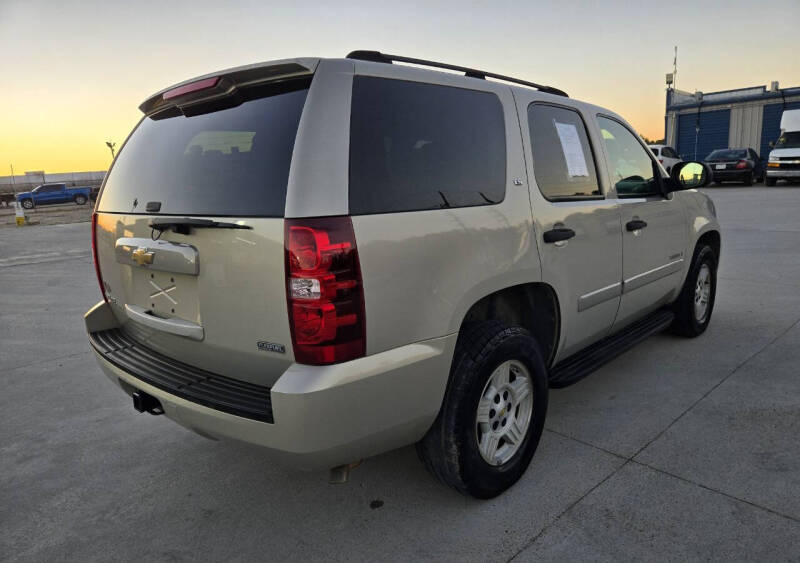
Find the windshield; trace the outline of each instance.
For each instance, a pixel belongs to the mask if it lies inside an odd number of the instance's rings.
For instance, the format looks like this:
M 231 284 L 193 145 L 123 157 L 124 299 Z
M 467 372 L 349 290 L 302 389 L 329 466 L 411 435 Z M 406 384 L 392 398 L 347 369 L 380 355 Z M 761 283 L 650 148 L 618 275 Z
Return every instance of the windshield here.
M 774 148 L 800 148 L 800 131 L 793 131 L 791 132 L 786 132 L 782 134 L 776 143 Z
M 720 149 L 716 150 L 709 154 L 706 160 L 730 160 L 743 159 L 747 157 L 747 151 L 738 149 Z
M 160 119 L 144 118 L 123 147 L 110 172 L 97 208 L 101 212 L 109 212 L 186 215 L 283 217 L 289 171 L 298 125 L 308 90 L 308 81 L 281 89 L 279 93 L 251 100 L 229 108 L 189 117 L 181 115 Z

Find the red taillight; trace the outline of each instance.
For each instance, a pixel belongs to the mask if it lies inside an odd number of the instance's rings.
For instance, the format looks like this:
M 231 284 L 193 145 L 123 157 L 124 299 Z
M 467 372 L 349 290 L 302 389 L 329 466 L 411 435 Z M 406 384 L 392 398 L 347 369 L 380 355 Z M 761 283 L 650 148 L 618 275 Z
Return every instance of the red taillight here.
M 164 100 L 168 100 L 188 94 L 208 89 L 214 88 L 220 80 L 220 77 L 212 77 L 187 84 L 170 90 L 164 93 L 162 97 Z
M 744 160 L 740 160 L 736 165 L 736 169 L 743 169 L 748 168 L 748 162 Z
M 658 159 L 658 160 L 660 164 L 663 164 L 663 159 L 659 158 L 661 159 Z
M 108 302 L 99 264 L 97 248 L 97 224 L 98 216 L 95 211 L 92 215 L 92 220 L 91 224 L 92 232 L 91 238 L 92 252 L 95 270 L 97 278 L 104 301 Z
M 359 261 L 351 219 L 347 217 L 325 217 L 309 219 L 285 219 L 285 247 L 288 309 L 295 359 L 298 363 L 320 365 L 343 362 L 364 356 L 366 350 L 364 300 Z

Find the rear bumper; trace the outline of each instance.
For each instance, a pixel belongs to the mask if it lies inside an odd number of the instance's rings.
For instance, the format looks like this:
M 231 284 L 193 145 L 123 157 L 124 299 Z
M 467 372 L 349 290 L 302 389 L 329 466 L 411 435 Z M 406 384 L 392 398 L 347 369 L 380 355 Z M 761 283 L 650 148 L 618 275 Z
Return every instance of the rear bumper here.
M 273 423 L 260 421 L 221 411 L 166 391 L 142 380 L 109 360 L 100 351 L 94 350 L 98 363 L 106 376 L 128 393 L 136 389 L 158 398 L 168 418 L 206 437 L 239 440 L 267 448 L 276 461 L 301 469 L 313 470 L 334 467 L 412 443 L 421 438 L 437 416 L 444 395 L 457 334 L 404 346 L 341 364 L 326 366 L 291 365 L 270 390 Z M 108 304 L 100 303 L 85 315 L 89 333 L 117 328 Z
M 752 171 L 750 170 L 713 170 L 713 179 L 715 182 L 732 181 L 742 182 L 749 178 Z

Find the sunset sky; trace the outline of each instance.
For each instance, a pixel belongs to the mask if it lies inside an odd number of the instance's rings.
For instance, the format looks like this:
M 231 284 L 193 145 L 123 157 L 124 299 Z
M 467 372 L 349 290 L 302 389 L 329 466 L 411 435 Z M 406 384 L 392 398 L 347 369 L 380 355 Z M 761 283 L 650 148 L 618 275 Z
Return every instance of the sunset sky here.
M 178 81 L 212 71 L 258 61 L 299 56 L 340 57 L 354 49 L 370 49 L 470 66 L 547 84 L 566 90 L 573 97 L 602 105 L 622 114 L 646 137 L 663 137 L 665 73 L 672 70 L 673 45 L 678 45 L 678 89 L 712 91 L 767 84 L 777 79 L 783 87 L 800 85 L 800 0 L 774 0 L 767 5 L 750 2 L 602 2 L 538 1 L 369 2 L 170 1 L 0 0 L 0 103 L 0 175 L 35 170 L 53 172 L 107 169 L 111 159 L 105 140 L 122 143 L 141 115 L 136 107 L 150 94 Z

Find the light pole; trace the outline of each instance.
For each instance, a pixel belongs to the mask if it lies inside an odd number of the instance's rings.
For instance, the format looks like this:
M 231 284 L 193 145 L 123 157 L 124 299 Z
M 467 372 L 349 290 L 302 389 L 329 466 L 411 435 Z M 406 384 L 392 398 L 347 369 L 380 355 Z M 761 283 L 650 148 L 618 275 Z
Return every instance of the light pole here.
M 106 141 L 105 143 L 108 148 L 110 149 L 112 156 L 112 161 L 115 157 L 115 149 L 116 143 L 111 141 Z

